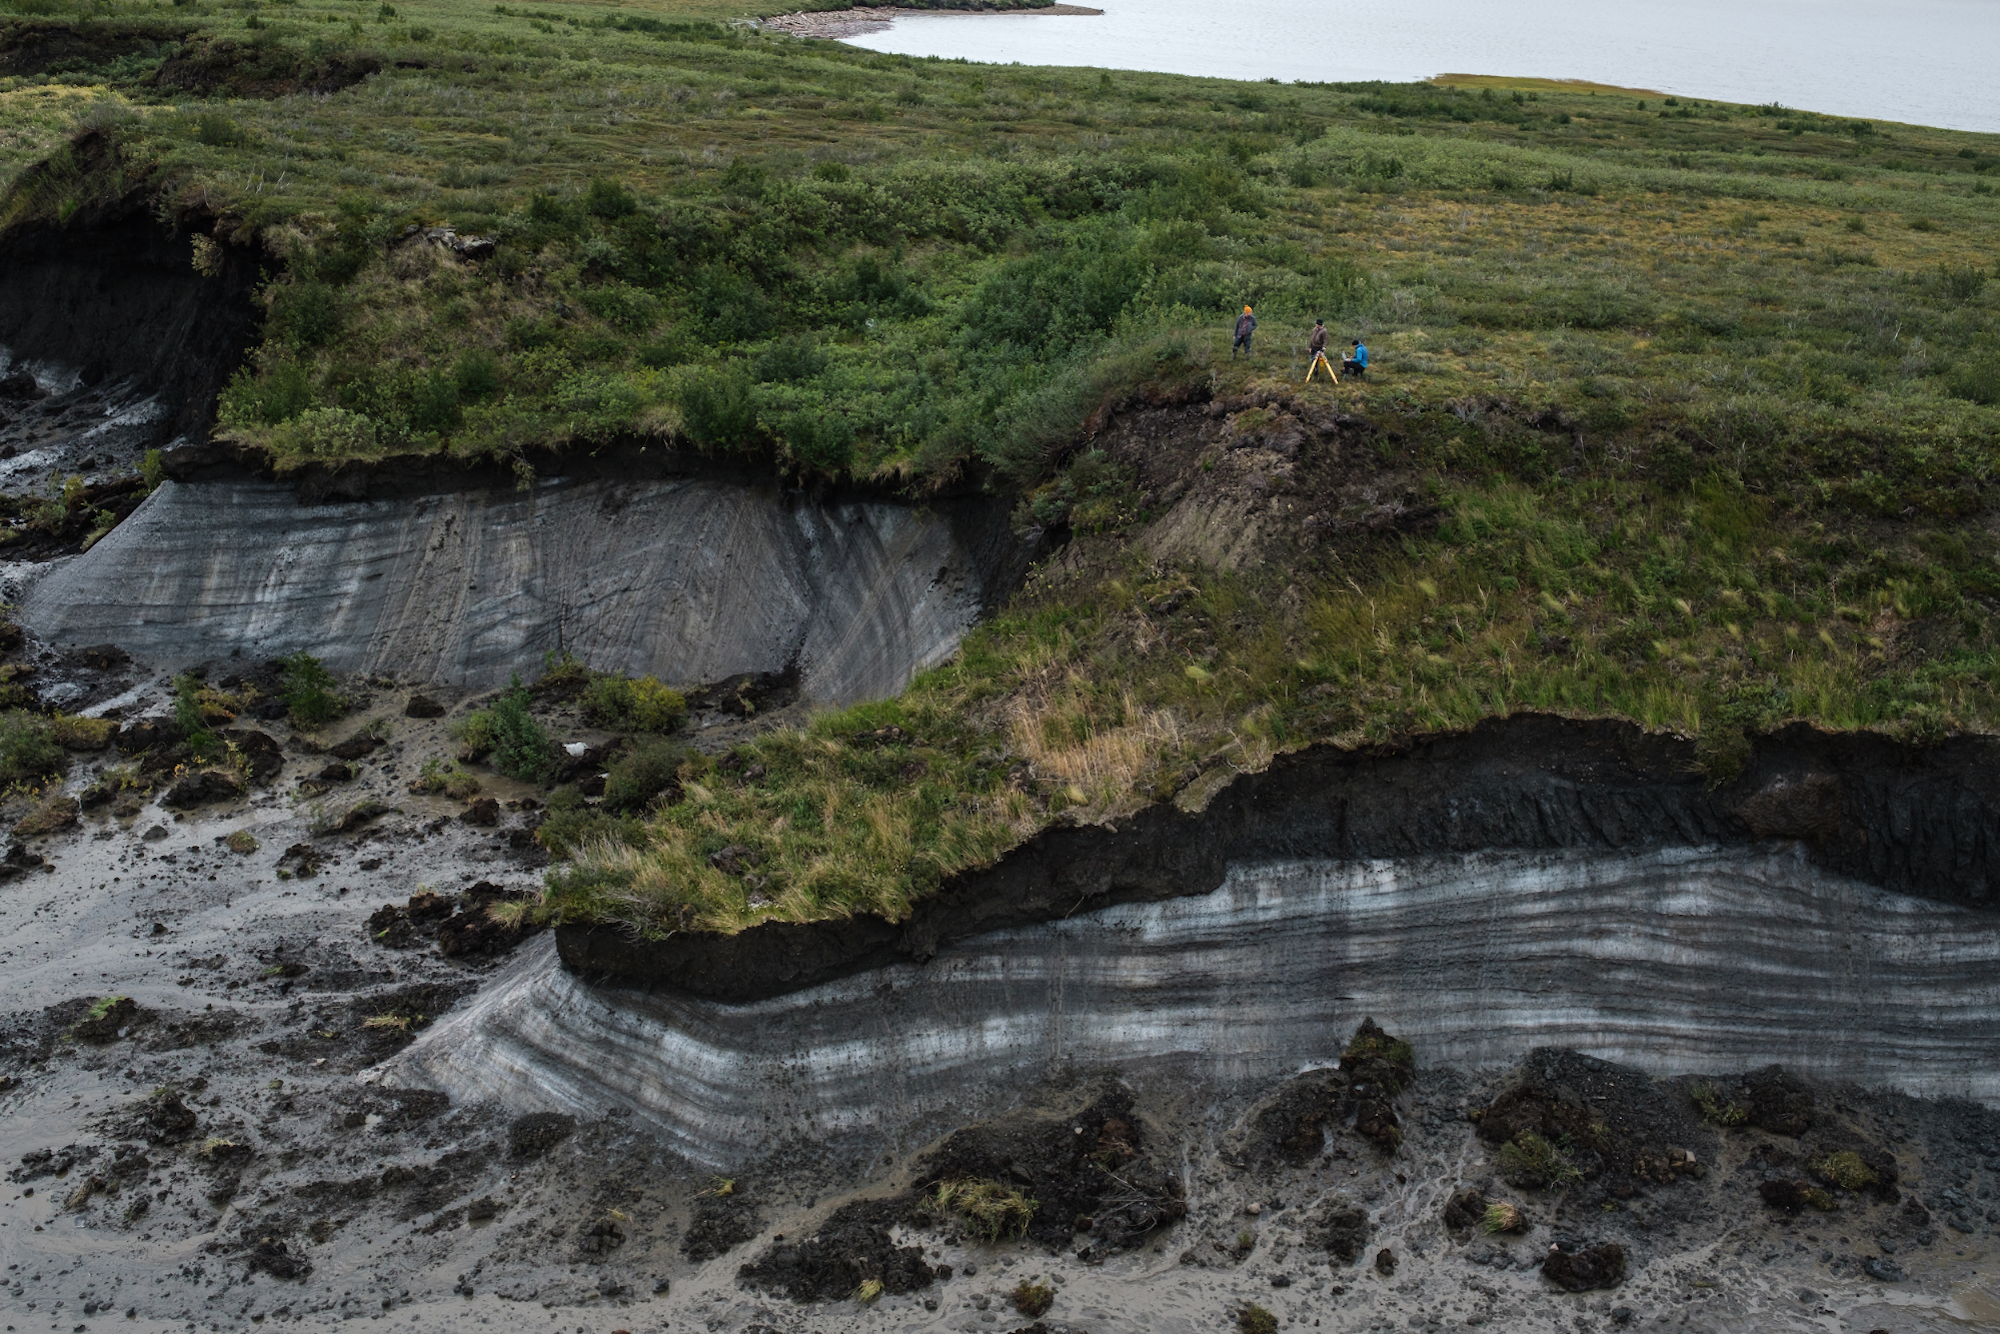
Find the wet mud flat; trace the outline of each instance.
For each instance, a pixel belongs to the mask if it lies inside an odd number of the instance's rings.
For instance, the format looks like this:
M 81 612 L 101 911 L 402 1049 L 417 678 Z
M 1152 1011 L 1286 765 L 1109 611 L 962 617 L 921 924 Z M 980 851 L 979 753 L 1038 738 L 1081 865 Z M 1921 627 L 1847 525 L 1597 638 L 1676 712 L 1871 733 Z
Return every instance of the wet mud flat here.
M 0 1028 L 1 1305 L 17 1328 L 250 1329 L 376 1319 L 419 1327 L 759 1331 L 888 1330 L 1185 1331 L 1268 1328 L 1948 1329 L 1980 1317 L 2000 1229 L 2000 1117 L 1980 1106 L 1753 1070 L 1665 1078 L 1551 1049 L 1493 1070 L 1431 1065 L 1391 1032 L 1326 1030 L 1313 1069 L 1248 1085 L 1080 1067 L 1024 1082 L 1013 1109 L 938 1133 L 792 1137 L 724 1175 L 681 1158 L 626 1105 L 526 1114 L 379 1079 L 383 1066 L 490 986 L 522 942 L 501 932 L 467 941 L 466 918 L 539 880 L 536 858 L 512 837 L 534 814 L 502 804 L 491 828 L 404 794 L 361 826 L 336 832 L 285 787 L 324 757 L 299 754 L 269 788 L 235 804 L 85 816 L 81 828 L 22 849 L 45 860 L 0 882 L 9 1011 Z M 406 760 L 389 751 L 359 761 L 358 790 L 390 792 Z M 258 847 L 241 853 L 216 840 L 247 831 Z

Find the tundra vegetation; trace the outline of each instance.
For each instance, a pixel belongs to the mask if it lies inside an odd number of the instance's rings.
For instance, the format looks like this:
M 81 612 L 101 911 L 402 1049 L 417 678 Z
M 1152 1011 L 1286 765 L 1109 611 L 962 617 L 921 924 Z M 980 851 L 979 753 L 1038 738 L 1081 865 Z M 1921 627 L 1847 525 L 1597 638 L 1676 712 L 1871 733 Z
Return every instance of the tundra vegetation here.
M 789 476 L 925 495 L 975 485 L 1018 499 L 1020 521 L 1071 541 L 1058 577 L 1039 577 L 902 695 L 774 730 L 718 761 L 659 745 L 630 763 L 615 813 L 568 795 L 544 832 L 570 854 L 539 910 L 557 921 L 618 921 L 643 934 L 906 909 L 953 872 L 987 862 L 1052 820 L 1103 820 L 1306 744 L 1364 745 L 1529 709 L 1623 718 L 1697 738 L 1712 779 L 1738 771 L 1751 733 L 1799 719 L 1926 740 L 1994 726 L 2000 577 L 1989 527 L 2000 419 L 1996 137 L 1551 83 L 1284 85 L 902 58 L 758 31 L 700 3 L 143 3 L 0 0 L 10 51 L 73 29 L 83 52 L 0 81 L 0 225 L 79 225 L 135 192 L 200 234 L 193 262 L 211 272 L 236 255 L 263 265 L 264 339 L 221 398 L 219 433 L 280 470 L 430 452 L 532 474 L 567 451 L 641 447 L 709 451 Z M 1141 539 L 1156 515 L 1130 464 L 1089 445 L 1107 404 L 1265 394 L 1303 396 L 1355 419 L 1375 467 L 1420 497 L 1428 521 L 1328 542 L 1313 560 L 1267 566 L 1155 561 Z M 464 739 L 518 777 L 551 773 L 556 757 L 515 691 Z M 1368 381 L 1299 390 L 1312 316 L 1375 351 Z M 630 730 L 671 731 L 682 702 L 658 683 L 598 684 L 591 706 Z M 26 721 L 3 739 L 15 782 L 52 764 Z M 1255 358 L 1228 360 L 1228 323 L 1247 300 L 1263 322 Z

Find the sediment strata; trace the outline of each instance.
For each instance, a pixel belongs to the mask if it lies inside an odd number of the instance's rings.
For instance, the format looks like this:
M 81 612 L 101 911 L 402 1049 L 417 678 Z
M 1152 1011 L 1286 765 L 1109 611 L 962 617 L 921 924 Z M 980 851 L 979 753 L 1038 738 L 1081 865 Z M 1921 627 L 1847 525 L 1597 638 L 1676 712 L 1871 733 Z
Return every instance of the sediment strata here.
M 2000 902 L 2000 741 L 1973 736 L 1922 749 L 1870 734 L 1833 734 L 1800 724 L 1759 740 L 1737 779 L 1713 788 L 1699 769 L 1695 744 L 1628 725 L 1523 715 L 1403 745 L 1351 752 L 1322 746 L 1278 758 L 1267 770 L 1212 787 L 1203 810 L 1184 809 L 1218 771 L 1192 786 L 1179 804 L 1159 803 L 1111 826 L 1051 826 L 989 868 L 956 876 L 900 923 L 869 916 L 806 924 L 770 922 L 731 936 L 684 932 L 659 941 L 636 941 L 615 929 L 569 926 L 558 931 L 562 960 L 577 970 L 739 1002 L 771 996 L 891 962 L 927 959 L 953 941 L 1125 903 L 1207 894 L 1222 884 L 1231 865 L 1283 859 L 1347 862 L 1481 851 L 1739 846 L 1799 839 L 1813 865 L 1834 876 L 1942 902 L 1990 908 Z
M 1105 1066 L 1143 1080 L 1148 1069 L 1225 1088 L 1334 1060 L 1346 1033 L 1369 1014 L 1413 1041 L 1424 1063 L 1493 1066 L 1553 1043 L 1662 1073 L 1780 1062 L 1804 1071 L 1930 1093 L 2000 1099 L 2000 1079 L 1987 1059 L 2000 1016 L 2000 921 L 1979 910 L 1892 893 L 1817 868 L 1802 844 L 1778 846 L 1453 854 L 1350 860 L 1288 859 L 1232 864 L 1221 886 L 1205 894 L 1123 904 L 965 939 L 921 965 L 905 962 L 748 1005 L 588 982 L 558 967 L 540 942 L 501 980 L 413 1047 L 393 1077 L 515 1107 L 600 1115 L 606 1107 L 631 1107 L 695 1161 L 727 1166 L 789 1137 L 912 1136 L 1009 1104 L 1034 1080 Z
M 1010 587 L 1026 556 L 999 507 L 970 498 L 923 509 L 872 497 L 815 499 L 771 485 L 699 476 L 620 479 L 587 475 L 546 479 L 530 490 L 470 486 L 338 503 L 303 503 L 291 486 L 259 479 L 166 484 L 101 543 L 43 576 L 23 599 L 21 621 L 56 646 L 110 642 L 166 668 L 236 654 L 267 656 L 306 648 L 336 668 L 487 688 L 540 669 L 549 651 L 571 651 L 596 668 L 691 682 L 798 666 L 807 696 L 834 703 L 895 693 L 915 671 L 948 655 L 987 602 Z

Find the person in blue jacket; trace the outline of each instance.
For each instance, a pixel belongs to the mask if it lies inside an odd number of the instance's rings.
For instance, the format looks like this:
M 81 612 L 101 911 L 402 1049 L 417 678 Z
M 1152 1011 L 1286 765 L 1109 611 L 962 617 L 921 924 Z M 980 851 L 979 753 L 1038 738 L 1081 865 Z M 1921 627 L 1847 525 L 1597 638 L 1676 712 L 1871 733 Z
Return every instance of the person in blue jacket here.
M 1360 340 L 1353 340 L 1353 353 L 1343 360 L 1342 373 L 1357 376 L 1364 376 L 1369 363 L 1369 350 Z

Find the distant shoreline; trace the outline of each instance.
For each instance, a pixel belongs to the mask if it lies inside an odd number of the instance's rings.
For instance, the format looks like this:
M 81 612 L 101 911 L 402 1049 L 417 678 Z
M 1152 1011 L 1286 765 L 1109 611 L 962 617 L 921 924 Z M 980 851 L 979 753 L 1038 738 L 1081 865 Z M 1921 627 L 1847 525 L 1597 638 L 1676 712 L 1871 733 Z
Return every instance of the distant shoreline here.
M 799 36 L 834 39 L 888 30 L 894 18 L 944 16 L 962 17 L 1079 16 L 1102 16 L 1103 10 L 1080 5 L 1059 3 L 1047 6 L 1009 10 L 881 7 L 826 11 L 805 11 L 769 17 L 759 21 L 762 27 Z

